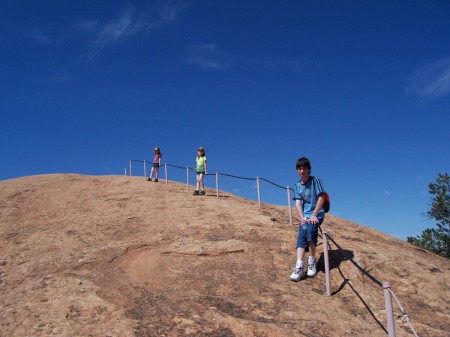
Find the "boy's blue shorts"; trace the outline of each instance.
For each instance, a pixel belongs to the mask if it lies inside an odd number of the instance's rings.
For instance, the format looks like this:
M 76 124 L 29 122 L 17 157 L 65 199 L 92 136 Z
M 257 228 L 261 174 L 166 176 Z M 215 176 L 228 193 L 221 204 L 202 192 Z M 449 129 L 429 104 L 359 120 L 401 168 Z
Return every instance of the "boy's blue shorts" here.
M 314 243 L 314 245 L 317 245 L 318 237 L 318 233 L 319 225 L 308 224 L 302 225 L 300 223 L 299 228 L 297 243 L 297 248 L 307 248 L 310 242 Z

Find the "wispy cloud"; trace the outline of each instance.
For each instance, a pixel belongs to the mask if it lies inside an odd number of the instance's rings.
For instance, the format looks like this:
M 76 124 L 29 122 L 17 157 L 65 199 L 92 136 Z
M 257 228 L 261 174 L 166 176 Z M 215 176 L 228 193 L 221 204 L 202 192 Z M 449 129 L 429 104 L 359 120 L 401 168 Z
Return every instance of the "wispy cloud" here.
M 81 30 L 89 34 L 93 37 L 90 43 L 90 48 L 85 57 L 92 59 L 104 50 L 113 46 L 123 41 L 141 34 L 149 33 L 154 31 L 165 25 L 171 24 L 176 21 L 177 15 L 185 6 L 181 5 L 175 5 L 170 2 L 163 5 L 154 5 L 151 10 L 144 11 L 138 14 L 136 10 L 130 9 L 120 14 L 116 19 L 104 22 L 98 20 L 84 21 L 80 22 L 78 26 Z
M 33 31 L 26 34 L 26 36 L 38 44 L 45 45 L 49 45 L 55 42 L 55 39 L 51 37 L 40 29 L 34 29 Z
M 212 43 L 210 44 L 206 44 L 188 47 L 188 56 L 187 63 L 197 65 L 205 69 L 214 69 L 218 70 L 225 69 L 229 67 L 229 63 L 224 60 L 224 56 L 219 53 L 216 48 L 216 44 Z
M 80 23 L 80 27 L 92 33 L 93 39 L 90 43 L 90 48 L 86 55 L 90 60 L 105 49 L 126 38 L 133 36 L 142 30 L 142 28 L 138 23 L 133 20 L 132 13 L 128 12 L 123 14 L 116 20 L 106 23 L 100 23 L 97 21 L 84 22 Z
M 386 196 L 391 196 L 391 193 L 387 190 L 385 190 L 384 193 Z
M 450 57 L 446 57 L 424 66 L 414 71 L 410 79 L 410 82 L 406 90 L 408 95 L 416 95 L 423 99 L 436 99 L 450 94 Z
M 148 34 L 156 31 L 164 26 L 175 23 L 179 14 L 188 5 L 181 3 L 174 4 L 171 0 L 167 1 L 156 1 L 151 7 L 144 9 L 128 8 L 117 15 L 117 17 L 109 20 L 102 18 L 96 18 L 87 20 L 83 20 L 73 24 L 60 27 L 49 26 L 43 27 L 35 27 L 25 33 L 26 37 L 38 44 L 45 46 L 49 46 L 81 39 L 88 45 L 87 50 L 79 52 L 82 56 L 79 59 L 93 59 L 103 51 L 129 39 L 131 39 L 141 34 Z
M 174 4 L 170 1 L 154 5 L 152 10 L 153 16 L 153 28 L 166 24 L 173 23 L 176 19 L 180 11 L 187 7 L 187 4 L 177 3 L 179 4 Z
M 218 70 L 227 69 L 233 66 L 233 68 L 245 69 L 245 71 L 272 72 L 299 72 L 309 68 L 309 65 L 301 61 L 280 57 L 264 56 L 266 57 L 248 57 L 246 58 L 231 54 L 218 49 L 220 48 L 214 43 L 191 46 L 187 48 L 188 53 L 187 62 L 190 64 L 202 67 L 204 69 L 214 69 Z
M 35 43 L 41 45 L 46 46 L 63 43 L 69 36 L 67 33 L 63 35 L 59 32 L 55 33 L 49 28 L 36 27 L 31 30 L 25 33 L 25 36 Z
M 419 175 L 417 176 L 406 183 L 405 185 L 408 186 L 420 184 L 425 180 L 425 176 L 421 175 Z

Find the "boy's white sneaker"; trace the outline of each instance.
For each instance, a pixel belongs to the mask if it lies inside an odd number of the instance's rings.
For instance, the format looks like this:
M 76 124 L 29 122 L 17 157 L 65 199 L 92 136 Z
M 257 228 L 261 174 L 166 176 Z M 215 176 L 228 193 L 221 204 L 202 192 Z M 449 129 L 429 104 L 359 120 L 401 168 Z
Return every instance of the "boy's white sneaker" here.
M 301 278 L 305 275 L 305 271 L 303 267 L 298 268 L 296 267 L 290 277 L 290 280 L 296 282 L 300 281 Z
M 308 268 L 307 275 L 308 277 L 312 277 L 316 276 L 317 272 L 316 265 L 316 261 L 311 261 L 313 262 L 308 261 Z

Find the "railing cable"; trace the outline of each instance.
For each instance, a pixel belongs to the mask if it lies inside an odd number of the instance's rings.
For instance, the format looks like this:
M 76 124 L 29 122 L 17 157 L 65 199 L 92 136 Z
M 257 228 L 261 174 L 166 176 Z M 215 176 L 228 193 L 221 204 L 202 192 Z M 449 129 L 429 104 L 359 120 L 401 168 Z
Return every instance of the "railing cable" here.
M 284 187 L 268 180 L 263 178 L 260 178 L 260 179 L 269 183 L 284 190 L 287 188 L 285 187 Z
M 246 180 L 256 180 L 256 178 L 249 178 L 241 177 L 233 175 L 222 173 L 219 172 L 219 173 L 221 176 L 225 176 L 233 178 L 241 179 Z
M 402 314 L 402 321 L 403 323 L 407 323 L 415 336 L 418 337 L 419 337 L 413 327 L 409 317 L 404 309 L 401 304 L 394 292 L 389 288 L 388 289 L 388 290 L 391 294 L 395 300 Z

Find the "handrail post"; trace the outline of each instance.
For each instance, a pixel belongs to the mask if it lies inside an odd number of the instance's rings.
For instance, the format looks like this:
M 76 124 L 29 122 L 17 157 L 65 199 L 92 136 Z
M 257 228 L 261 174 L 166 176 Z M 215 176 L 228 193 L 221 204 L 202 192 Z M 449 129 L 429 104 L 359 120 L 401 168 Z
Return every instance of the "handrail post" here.
M 394 320 L 393 311 L 392 300 L 392 296 L 389 290 L 391 288 L 391 284 L 388 282 L 383 282 L 383 284 L 385 303 L 387 320 L 387 324 L 388 336 L 391 337 L 396 337 Z
M 144 179 L 146 176 L 146 161 L 144 158 Z
M 327 230 L 323 230 L 322 235 L 323 233 L 323 246 L 325 270 L 326 288 L 326 294 L 327 296 L 331 296 L 331 285 L 330 276 L 329 257 L 327 234 Z
M 127 176 L 127 170 L 128 169 L 124 168 L 124 175 Z
M 167 169 L 167 163 L 165 163 L 165 180 L 166 186 L 168 184 L 168 180 Z
M 216 170 L 216 188 L 217 198 L 219 198 L 219 174 Z
M 187 166 L 186 169 L 187 184 L 187 191 L 189 191 L 189 166 Z
M 291 226 L 293 225 L 292 212 L 291 197 L 290 188 L 291 187 L 287 186 L 287 190 L 288 204 L 289 220 Z
M 129 161 L 130 169 L 130 176 L 132 176 L 132 160 Z
M 261 209 L 261 200 L 260 185 L 260 178 L 258 177 L 256 177 L 257 185 L 258 202 L 258 204 Z

